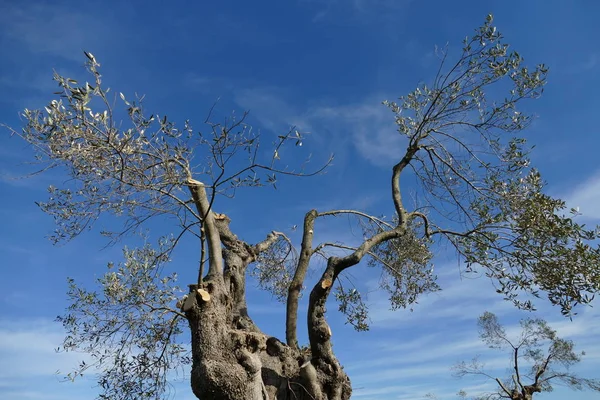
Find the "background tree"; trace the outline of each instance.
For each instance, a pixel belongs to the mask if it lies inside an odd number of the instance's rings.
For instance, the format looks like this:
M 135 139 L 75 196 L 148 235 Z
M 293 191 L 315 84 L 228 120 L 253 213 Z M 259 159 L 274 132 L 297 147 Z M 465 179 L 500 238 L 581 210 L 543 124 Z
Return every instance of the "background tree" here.
M 589 389 L 600 392 L 600 380 L 582 378 L 570 372 L 569 368 L 580 361 L 585 352 L 578 353 L 574 352 L 574 342 L 557 337 L 556 331 L 550 328 L 545 320 L 528 318 L 520 320 L 521 332 L 517 339 L 511 338 L 499 322 L 495 314 L 486 311 L 479 319 L 480 337 L 490 348 L 510 351 L 512 374 L 510 378 L 502 380 L 485 372 L 483 363 L 479 362 L 476 358 L 469 363 L 461 362 L 455 366 L 455 374 L 460 377 L 467 375 L 481 375 L 498 383 L 498 388 L 496 392 L 477 397 L 476 399 L 490 399 L 531 400 L 535 393 L 548 392 L 553 390 L 553 385 L 562 384 L 576 390 Z M 467 394 L 462 392 L 464 398 Z
M 532 119 L 515 107 L 524 100 L 540 96 L 548 72 L 543 65 L 528 70 L 518 52 L 511 51 L 488 17 L 483 25 L 464 40 L 462 52 L 451 63 L 445 51 L 440 51 L 440 69 L 429 85 L 421 85 L 397 102 L 386 102 L 406 143 L 406 150 L 392 167 L 390 179 L 391 218 L 379 217 L 356 210 L 308 210 L 301 226 L 302 241 L 297 251 L 284 233 L 272 230 L 260 243 L 246 243 L 232 232 L 228 215 L 216 213 L 225 195 L 232 198 L 240 188 L 275 185 L 282 176 L 310 176 L 323 170 L 289 169 L 280 163 L 284 147 L 302 145 L 303 135 L 295 129 L 278 137 L 268 153 L 261 146 L 262 137 L 246 126 L 244 115 L 215 124 L 212 110 L 207 119 L 209 134 L 197 133 L 187 121 L 179 128 L 165 116 L 147 115 L 141 98 L 131 101 L 118 94 L 128 113 L 120 117 L 107 88 L 103 86 L 98 63 L 93 54 L 85 53 L 92 83 L 78 84 L 75 80 L 54 74 L 61 90 L 44 110 L 25 110 L 23 131 L 11 131 L 32 145 L 43 170 L 59 166 L 69 177 L 61 187 L 49 186 L 49 200 L 38 205 L 57 220 L 53 241 L 69 240 L 91 228 L 100 216 L 120 229 L 102 231 L 113 243 L 152 225 L 153 221 L 174 222 L 177 229 L 165 233 L 155 248 L 148 243 L 124 251 L 124 260 L 99 279 L 100 290 L 84 289 L 71 280 L 69 294 L 72 304 L 60 319 L 68 333 L 63 349 L 85 351 L 92 357 L 70 375 L 74 378 L 93 366 L 98 372 L 103 398 L 161 398 L 167 389 L 167 372 L 191 362 L 191 384 L 194 394 L 201 399 L 349 399 L 351 382 L 334 354 L 325 306 L 333 288 L 341 310 L 358 330 L 368 329 L 368 311 L 358 290 L 340 285 L 341 276 L 365 259 L 381 270 L 381 287 L 388 292 L 392 308 L 408 307 L 423 293 L 439 290 L 431 261 L 436 244 L 447 242 L 455 248 L 469 271 L 482 270 L 496 283 L 498 292 L 521 308 L 534 308 L 523 292 L 538 296 L 541 290 L 569 316 L 574 305 L 589 303 L 600 286 L 599 251 L 591 245 L 600 233 L 577 223 L 565 210 L 565 203 L 543 193 L 544 183 L 538 171 L 530 167 L 527 144 L 521 135 Z M 262 287 L 286 302 L 286 343 L 262 332 L 252 321 L 246 302 L 246 274 L 254 273 Z M 197 279 L 183 298 L 174 283 L 177 276 L 162 274 L 172 252 L 184 238 L 197 241 L 198 254 Z M 318 242 L 318 222 L 341 214 L 357 218 L 364 230 L 364 240 L 357 246 L 335 242 Z M 311 285 L 305 326 L 309 344 L 302 347 L 297 339 L 299 298 L 306 285 Z M 314 257 L 325 257 L 326 265 L 311 283 L 305 278 Z M 190 329 L 191 352 L 183 345 L 182 332 Z M 410 176 L 415 183 L 414 193 L 400 180 Z M 416 205 L 405 204 L 406 192 L 414 195 Z

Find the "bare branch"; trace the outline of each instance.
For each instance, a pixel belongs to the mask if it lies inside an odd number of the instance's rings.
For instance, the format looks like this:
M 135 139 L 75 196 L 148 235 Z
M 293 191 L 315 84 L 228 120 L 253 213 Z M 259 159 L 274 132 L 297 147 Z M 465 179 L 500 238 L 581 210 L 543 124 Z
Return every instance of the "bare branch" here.
M 394 229 L 394 226 L 380 218 L 375 217 L 366 213 L 355 210 L 330 210 L 332 211 L 320 212 L 318 214 L 319 217 L 326 216 L 335 216 L 345 214 L 357 215 L 358 216 L 372 221 L 383 228 L 385 227 L 390 229 Z
M 495 380 L 498 384 L 503 392 L 508 396 L 509 399 L 512 395 L 512 392 L 507 388 L 506 387 L 500 379 L 496 378 L 495 379 Z
M 303 234 L 299 258 L 294 275 L 288 290 L 288 295 L 286 307 L 286 341 L 289 347 L 298 348 L 297 335 L 297 326 L 298 304 L 301 290 L 307 273 L 310 260 L 314 252 L 312 245 L 314 234 L 314 224 L 319 212 L 315 210 L 311 210 L 305 215 L 303 227 Z
M 254 251 L 258 254 L 263 252 L 267 249 L 280 238 L 285 239 L 291 246 L 292 242 L 284 233 L 276 231 L 272 231 L 272 232 L 268 234 L 265 240 L 253 246 Z
M 205 187 L 203 183 L 195 180 L 190 177 L 187 182 L 187 184 L 193 197 L 199 214 L 203 216 L 202 221 L 203 227 L 206 231 L 206 238 L 208 242 L 209 260 L 209 269 L 208 273 L 211 278 L 222 280 L 223 262 L 221 250 L 221 242 L 219 233 L 215 226 L 214 213 L 211 209 L 206 193 Z

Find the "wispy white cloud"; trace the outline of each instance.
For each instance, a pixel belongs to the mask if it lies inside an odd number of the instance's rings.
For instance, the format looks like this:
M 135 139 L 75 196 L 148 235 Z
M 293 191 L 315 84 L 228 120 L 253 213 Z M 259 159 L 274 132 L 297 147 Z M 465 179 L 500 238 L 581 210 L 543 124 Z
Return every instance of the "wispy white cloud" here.
M 600 60 L 599 54 L 595 53 L 589 53 L 584 60 L 575 63 L 566 69 L 567 74 L 572 74 L 587 73 L 591 71 L 597 67 Z
M 312 18 L 313 22 L 327 21 L 331 18 L 341 19 L 342 18 L 359 23 L 387 20 L 386 21 L 400 20 L 405 17 L 404 12 L 415 0 L 306 0 L 302 1 L 315 9 L 315 14 Z
M 59 4 L 42 2 L 33 3 L 29 2 L 5 2 L 0 8 L 0 23 L 2 35 L 13 42 L 40 56 L 50 55 L 81 62 L 81 51 L 103 40 L 113 37 L 114 27 L 105 20 L 98 18 Z
M 364 389 L 358 386 L 353 391 L 352 398 L 365 399 L 379 399 L 383 398 L 401 400 L 401 399 L 412 400 L 425 397 L 430 387 L 426 384 L 412 385 L 404 383 L 395 385 L 383 386 L 371 389 Z
M 76 399 L 91 395 L 90 388 L 96 384 L 86 377 L 78 379 L 75 383 L 62 381 L 62 374 L 70 372 L 86 355 L 74 353 L 58 353 L 54 350 L 63 342 L 64 334 L 59 324 L 46 319 L 32 319 L 9 320 L 5 319 L 0 320 L 0 397 L 7 399 L 30 400 L 46 399 L 55 400 L 62 399 Z M 36 382 L 35 387 L 31 385 L 32 380 Z M 30 295 L 25 301 L 32 301 Z
M 62 343 L 65 333 L 59 323 L 46 319 L 23 319 L 13 320 L 1 319 L 0 324 L 0 398 L 20 400 L 64 400 L 90 398 L 96 391 L 96 375 L 99 371 L 93 368 L 89 369 L 84 377 L 79 377 L 73 382 L 63 380 L 64 375 L 74 369 L 83 359 L 89 363 L 90 359 L 85 353 L 65 352 L 57 353 L 55 349 Z M 169 372 L 169 380 L 172 386 L 168 389 L 170 398 L 192 399 L 189 389 L 189 369 L 187 366 L 179 370 Z M 36 381 L 36 387 L 31 386 L 32 381 Z
M 70 353 L 57 353 L 56 348 L 61 345 L 64 338 L 64 333 L 59 324 L 48 320 L 32 319 L 34 320 L 20 320 L 14 321 L 0 320 L 0 379 L 28 376 L 43 376 L 50 377 L 55 375 L 57 371 L 67 372 L 82 359 L 80 354 Z
M 12 55 L 2 62 L 8 65 L 0 78 L 0 86 L 7 95 L 1 101 L 16 111 L 25 108 L 40 108 L 48 102 L 46 94 L 57 91 L 57 84 L 52 79 L 52 68 L 63 75 L 72 76 L 72 65 L 78 70 L 84 61 L 83 50 L 91 51 L 98 55 L 114 51 L 116 38 L 121 32 L 104 11 L 106 7 L 101 7 L 89 12 L 85 12 L 83 3 L 78 3 L 78 8 L 67 2 L 0 2 L 0 35 L 3 53 Z M 127 38 L 121 35 L 121 43 Z M 16 62 L 27 58 L 28 62 Z
M 35 389 L 30 387 L 19 389 L 18 387 L 5 390 L 0 389 L 0 394 L 4 399 L 19 400 L 67 400 L 71 399 L 73 400 L 80 399 L 90 392 L 68 394 L 64 392 L 70 392 L 69 390 L 65 390 L 69 384 L 65 381 L 60 394 L 58 394 L 56 388 L 49 389 Z M 72 384 L 68 389 L 73 389 Z M 37 387 L 46 385 L 39 385 L 39 381 Z
M 584 218 L 596 220 L 600 218 L 600 171 L 596 171 L 596 172 L 583 181 L 577 184 L 567 192 L 561 196 L 566 202 L 569 207 L 578 208 L 583 215 Z
M 182 83 L 186 90 L 197 92 L 204 94 L 209 93 L 211 89 L 214 84 L 215 79 L 207 76 L 196 74 L 198 73 L 189 73 L 182 78 Z
M 53 180 L 56 181 L 56 174 L 51 173 L 43 176 L 39 175 L 33 175 L 27 176 L 24 172 L 16 173 L 11 170 L 0 167 L 0 185 L 7 185 L 22 189 L 38 189 L 41 187 L 47 187 Z
M 361 156 L 376 166 L 388 167 L 400 159 L 405 141 L 396 130 L 393 115 L 380 103 L 385 97 L 376 100 L 376 96 L 370 96 L 362 102 L 363 103 L 329 107 L 319 107 L 312 110 L 310 114 L 310 119 L 315 121 L 315 125 L 324 126 L 335 133 L 340 137 L 345 134 L 349 135 L 352 144 Z
M 265 128 L 278 132 L 288 129 L 293 126 L 302 131 L 307 131 L 318 140 L 326 141 L 332 149 L 339 150 L 340 145 L 351 146 L 365 159 L 377 166 L 388 167 L 398 160 L 405 145 L 405 139 L 397 132 L 393 116 L 381 102 L 387 97 L 383 95 L 369 95 L 360 103 L 337 105 L 302 105 L 292 104 L 288 99 L 288 94 L 280 89 L 259 88 L 239 91 L 235 96 L 235 100 L 241 107 L 251 110 L 252 114 Z
M 441 291 L 427 294 L 421 297 L 417 303 L 412 306 L 414 312 L 408 312 L 404 310 L 393 311 L 389 309 L 389 302 L 386 294 L 382 292 L 375 292 L 370 298 L 372 310 L 370 314 L 373 326 L 382 329 L 392 329 L 404 324 L 438 324 L 442 321 L 471 321 L 476 319 L 482 312 L 486 310 L 502 315 L 511 310 L 511 306 L 497 294 L 490 280 L 483 276 L 472 278 L 462 276 L 456 264 L 441 264 L 436 267 L 438 282 L 442 287 Z M 485 310 L 482 307 L 485 303 Z
M 285 92 L 281 89 L 269 88 L 255 88 L 253 89 L 245 89 L 237 91 L 234 96 L 234 101 L 243 108 L 249 110 L 256 119 L 267 129 L 277 132 L 287 131 L 291 127 L 295 127 L 302 131 L 312 131 L 312 127 L 308 113 L 301 110 L 298 106 L 291 104 L 285 100 L 286 96 Z
M 24 88 L 33 89 L 41 92 L 50 93 L 56 91 L 58 87 L 57 83 L 52 80 L 53 75 L 51 70 L 49 70 L 31 73 L 30 71 L 22 70 L 18 71 L 17 74 L 12 76 L 4 75 L 0 77 L 0 87 L 5 87 L 7 90 L 16 92 Z M 78 50 L 77 54 L 79 57 L 80 53 Z

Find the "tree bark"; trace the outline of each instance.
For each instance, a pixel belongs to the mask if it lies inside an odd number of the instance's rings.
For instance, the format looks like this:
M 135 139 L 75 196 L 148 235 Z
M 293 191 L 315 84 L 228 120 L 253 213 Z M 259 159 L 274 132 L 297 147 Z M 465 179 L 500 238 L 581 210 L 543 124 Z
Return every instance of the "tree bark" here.
M 191 384 L 194 395 L 203 400 L 263 400 L 267 399 L 348 400 L 351 393 L 350 381 L 335 357 L 325 363 L 321 357 L 318 361 L 312 356 L 310 350 L 287 345 L 276 338 L 265 334 L 255 325 L 248 313 L 245 295 L 245 275 L 247 266 L 254 261 L 261 246 L 251 246 L 237 238 L 229 229 L 229 218 L 215 213 L 213 220 L 222 244 L 223 273 L 221 278 L 209 274 L 202 283 L 202 288 L 210 294 L 209 300 L 205 301 L 197 293 L 198 285 L 191 285 L 188 296 L 192 296 L 192 305 L 184 311 L 190 326 L 192 341 L 192 361 Z
M 288 294 L 286 306 L 286 341 L 289 346 L 298 349 L 297 334 L 297 328 L 298 306 L 299 299 L 302 288 L 309 265 L 310 260 L 313 254 L 313 236 L 314 224 L 318 214 L 316 210 L 311 210 L 305 215 L 303 230 L 303 235 L 300 254 L 297 267 L 294 274 L 292 281 L 288 290 Z

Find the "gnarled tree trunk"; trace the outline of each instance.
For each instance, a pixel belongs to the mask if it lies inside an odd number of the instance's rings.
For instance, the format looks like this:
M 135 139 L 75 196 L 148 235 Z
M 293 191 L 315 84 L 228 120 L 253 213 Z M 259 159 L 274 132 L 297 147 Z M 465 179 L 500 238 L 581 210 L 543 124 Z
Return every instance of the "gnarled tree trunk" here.
M 202 400 L 226 400 L 301 399 L 322 400 L 337 399 L 344 400 L 350 398 L 351 388 L 349 379 L 333 353 L 329 352 L 313 356 L 314 351 L 286 345 L 276 338 L 264 334 L 254 323 L 248 314 L 245 296 L 245 274 L 248 265 L 255 260 L 262 244 L 251 246 L 237 238 L 229 229 L 229 217 L 213 213 L 212 223 L 218 234 L 222 250 L 223 270 L 211 269 L 199 285 L 190 285 L 190 293 L 182 306 L 190 326 L 192 341 L 192 361 L 191 384 L 193 393 Z M 319 316 L 313 317 L 314 321 L 309 321 L 309 327 L 324 323 L 323 308 Z M 323 338 L 329 343 L 330 330 Z M 317 344 L 311 337 L 311 347 Z M 275 239 L 270 235 L 265 242 Z
M 191 296 L 196 296 L 195 305 L 186 312 L 192 335 L 192 363 L 191 384 L 194 395 L 203 400 L 215 400 L 310 399 L 349 399 L 351 391 L 350 381 L 339 365 L 335 371 L 327 368 L 327 364 L 311 362 L 310 351 L 303 351 L 291 348 L 275 338 L 267 335 L 258 330 L 249 318 L 230 318 L 235 313 L 231 308 L 231 299 L 225 289 L 208 281 L 205 286 L 211 295 L 211 300 L 205 303 L 196 293 L 196 287 L 192 286 Z

